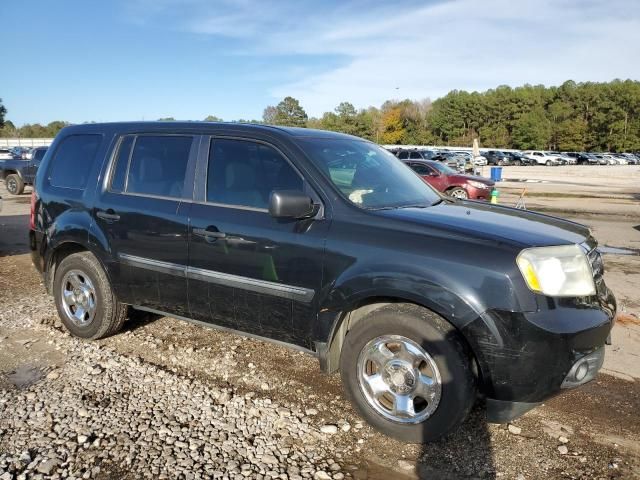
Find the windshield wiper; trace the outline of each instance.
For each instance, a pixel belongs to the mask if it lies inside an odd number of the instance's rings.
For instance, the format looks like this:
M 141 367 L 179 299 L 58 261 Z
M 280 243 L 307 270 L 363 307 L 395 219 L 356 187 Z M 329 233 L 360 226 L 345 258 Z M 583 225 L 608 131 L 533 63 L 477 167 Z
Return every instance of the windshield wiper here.
M 398 205 L 390 206 L 376 207 L 372 207 L 366 208 L 369 210 L 375 211 L 388 210 L 396 209 L 411 208 L 427 208 L 432 205 L 424 204 L 409 204 L 405 205 Z

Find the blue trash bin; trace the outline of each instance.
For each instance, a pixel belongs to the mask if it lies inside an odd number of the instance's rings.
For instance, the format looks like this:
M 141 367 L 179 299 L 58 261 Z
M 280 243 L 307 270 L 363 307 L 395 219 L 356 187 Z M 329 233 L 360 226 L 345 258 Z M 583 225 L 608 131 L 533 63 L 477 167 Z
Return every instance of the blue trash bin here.
M 490 176 L 492 181 L 497 182 L 501 181 L 502 177 L 502 167 L 491 167 Z

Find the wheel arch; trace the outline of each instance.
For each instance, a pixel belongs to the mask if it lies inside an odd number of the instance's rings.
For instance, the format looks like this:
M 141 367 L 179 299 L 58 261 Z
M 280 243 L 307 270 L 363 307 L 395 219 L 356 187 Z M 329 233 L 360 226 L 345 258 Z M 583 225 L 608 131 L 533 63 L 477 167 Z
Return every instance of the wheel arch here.
M 110 281 L 111 283 L 111 278 L 110 273 L 100 255 L 89 243 L 82 242 L 75 239 L 67 239 L 59 242 L 49 248 L 47 257 L 45 261 L 45 287 L 50 294 L 53 290 L 53 281 L 55 277 L 55 271 L 62 260 L 72 254 L 84 252 L 89 252 L 96 258 Z
M 336 316 L 332 329 L 326 343 L 315 342 L 321 369 L 325 373 L 333 373 L 339 369 L 340 356 L 347 333 L 359 322 L 366 318 L 369 313 L 392 304 L 398 304 L 403 303 L 417 306 L 441 317 L 456 330 L 465 346 L 472 360 L 472 367 L 475 374 L 481 384 L 482 373 L 476 352 L 461 330 L 465 323 L 458 318 L 453 318 L 450 312 L 438 307 L 435 302 L 426 301 L 401 293 L 396 293 L 388 295 L 372 295 L 361 298 L 351 304 Z
M 0 179 L 5 179 L 10 175 L 14 175 L 12 174 L 18 175 L 21 179 L 22 177 L 21 173 L 17 170 L 13 169 L 2 169 L 4 170 L 0 170 Z

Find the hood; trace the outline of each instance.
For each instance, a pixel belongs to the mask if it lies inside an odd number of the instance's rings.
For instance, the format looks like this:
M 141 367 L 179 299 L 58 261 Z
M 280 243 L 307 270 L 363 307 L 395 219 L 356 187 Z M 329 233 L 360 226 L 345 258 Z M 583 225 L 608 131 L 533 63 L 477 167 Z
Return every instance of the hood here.
M 483 202 L 461 201 L 452 201 L 446 200 L 437 205 L 426 208 L 404 208 L 375 212 L 388 218 L 412 223 L 480 239 L 507 242 L 523 248 L 538 246 L 577 244 L 585 242 L 590 236 L 590 230 L 583 225 L 559 218 L 517 209 L 489 204 Z
M 494 186 L 495 182 L 488 178 L 480 176 L 469 175 L 463 174 L 452 174 L 447 176 L 457 181 L 465 181 L 472 180 L 480 182 L 490 186 Z

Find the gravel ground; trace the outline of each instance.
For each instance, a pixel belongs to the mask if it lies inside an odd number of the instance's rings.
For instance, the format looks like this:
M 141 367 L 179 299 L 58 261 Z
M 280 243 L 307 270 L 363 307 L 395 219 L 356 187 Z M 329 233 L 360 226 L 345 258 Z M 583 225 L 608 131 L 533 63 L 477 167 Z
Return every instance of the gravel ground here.
M 640 478 L 640 382 L 632 377 L 627 381 L 601 374 L 595 382 L 554 399 L 508 425 L 487 425 L 480 405 L 461 428 L 443 441 L 424 446 L 406 445 L 376 433 L 360 420 L 342 394 L 338 376 L 321 375 L 315 358 L 282 347 L 204 328 L 178 320 L 133 314 L 122 333 L 94 343 L 71 338 L 61 327 L 54 308 L 30 262 L 23 234 L 27 219 L 28 197 L 8 198 L 1 189 L 6 204 L 0 221 L 0 480 L 59 478 L 133 479 L 138 478 L 225 478 L 486 479 L 543 479 Z M 629 332 L 637 332 L 637 317 L 629 316 Z M 629 275 L 622 270 L 611 272 L 621 278 Z
M 0 392 L 0 471 L 6 471 L 1 479 L 55 474 L 53 478 L 96 478 L 115 475 L 120 471 L 134 478 L 288 478 L 341 479 L 346 477 L 338 461 L 344 456 L 328 438 L 338 426 L 316 428 L 311 422 L 314 412 L 286 403 L 281 404 L 252 392 L 241 394 L 230 389 L 207 385 L 198 379 L 180 375 L 132 356 L 128 357 L 98 343 L 89 343 L 70 337 L 51 321 L 51 304 L 45 296 L 32 297 L 29 308 L 5 309 L 0 317 L 3 333 L 0 345 L 16 340 L 13 335 L 27 328 L 41 335 L 37 342 L 44 342 L 65 357 L 61 368 L 39 368 L 34 366 L 27 370 L 14 370 L 9 379 L 19 389 L 4 385 Z M 34 341 L 16 341 L 28 348 Z

